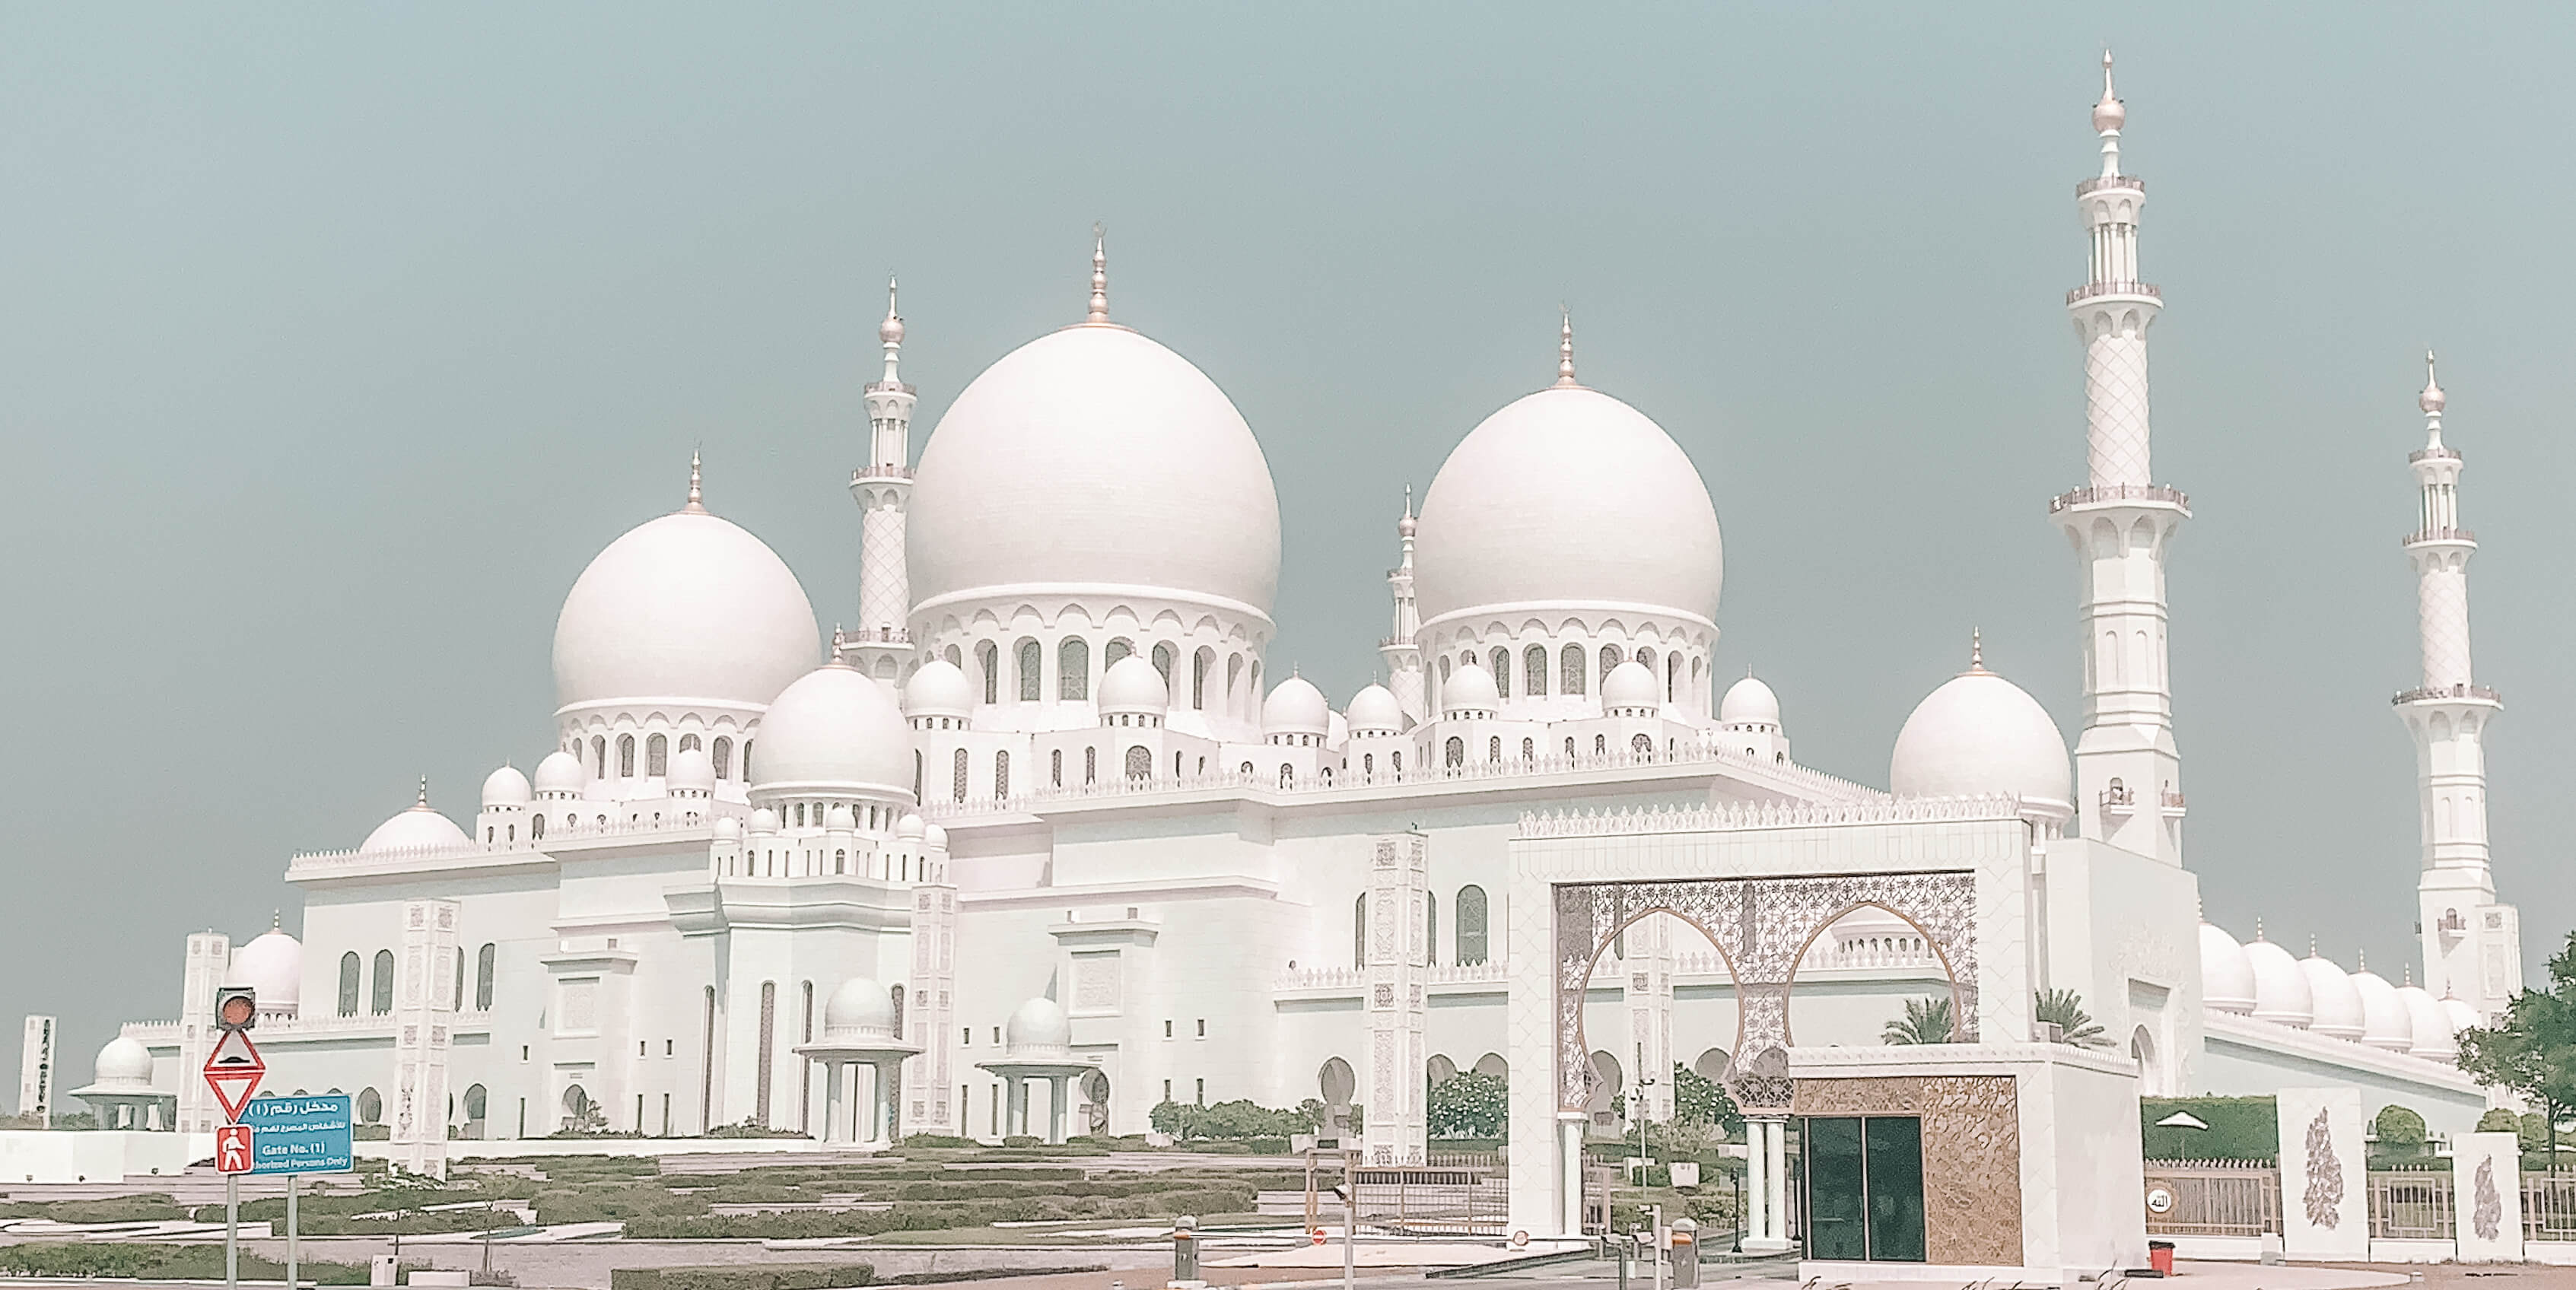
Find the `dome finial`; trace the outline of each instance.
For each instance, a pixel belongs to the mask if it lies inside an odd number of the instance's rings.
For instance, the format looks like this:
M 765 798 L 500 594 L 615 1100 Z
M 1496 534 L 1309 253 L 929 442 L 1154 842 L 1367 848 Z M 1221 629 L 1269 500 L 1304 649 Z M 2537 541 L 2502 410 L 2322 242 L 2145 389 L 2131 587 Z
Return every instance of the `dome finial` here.
M 2316 935 L 2312 932 L 2310 938 L 2309 954 L 2308 957 L 2313 958 L 2318 957 L 2318 944 Z
M 1091 297 L 1086 322 L 1090 324 L 1106 324 L 1109 320 L 1107 309 L 1105 255 L 1105 229 L 1102 223 L 1095 222 L 1095 251 L 1092 263 Z
M 683 513 L 706 513 L 702 503 L 702 489 L 701 458 L 698 450 L 693 449 L 690 465 L 689 483 Z
M 1972 642 L 1970 672 L 1983 672 L 1982 659 L 1981 628 L 1972 627 Z
M 2357 948 L 2357 970 L 2364 973 L 2368 972 L 2366 957 L 2366 950 Z
M 2106 46 L 2103 55 L 2104 88 L 2102 97 L 2092 110 L 2092 125 L 2102 139 L 2103 177 L 2118 176 L 2118 138 L 2125 121 L 2125 106 L 2117 97 L 2113 87 L 2111 51 Z
M 2412 971 L 2411 963 L 2402 966 L 2403 987 L 2408 988 L 2413 988 Z
M 890 272 L 888 284 L 888 311 L 880 327 L 880 339 L 886 350 L 886 360 L 890 368 L 895 361 L 895 355 L 904 336 L 905 329 L 897 307 L 898 288 L 896 278 Z
M 2255 941 L 2262 941 L 2266 939 L 2264 929 L 2264 921 L 2259 915 L 2256 919 L 2255 936 Z
M 419 781 L 418 795 L 415 805 L 415 809 L 427 809 L 429 805 L 427 798 L 427 783 L 426 778 L 424 774 Z
M 1575 374 L 1573 338 L 1570 320 L 1570 308 L 1561 304 L 1561 330 L 1559 375 L 1555 384 L 1559 387 L 1575 387 L 1579 385 Z
M 2427 383 L 2419 396 L 2419 407 L 2426 416 L 2428 434 L 2434 443 L 2439 444 L 2440 429 L 2440 416 L 2446 405 L 2446 396 L 2436 378 L 2434 353 L 2429 347 L 2426 353 Z
M 1405 488 L 1404 506 L 1397 527 L 1399 537 L 1408 540 L 1414 538 L 1418 530 L 1418 522 L 1414 512 L 1412 486 L 1408 483 Z
M 273 909 L 272 914 L 272 931 L 282 931 L 282 912 L 278 910 Z

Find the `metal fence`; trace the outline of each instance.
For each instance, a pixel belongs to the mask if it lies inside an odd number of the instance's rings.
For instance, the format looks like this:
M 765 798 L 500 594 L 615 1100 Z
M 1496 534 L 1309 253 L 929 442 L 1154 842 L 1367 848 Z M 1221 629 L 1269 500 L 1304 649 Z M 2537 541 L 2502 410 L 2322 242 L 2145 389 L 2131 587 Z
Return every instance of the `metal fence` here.
M 2452 1176 L 2449 1171 L 2372 1171 L 2368 1176 L 2368 1207 L 2370 1235 L 2373 1239 L 2449 1240 L 2456 1238 Z
M 1508 1176 L 1500 1152 L 1429 1152 L 1423 1166 L 1382 1167 L 1359 1164 L 1359 1153 L 1319 1152 L 1307 1153 L 1305 1204 L 1308 1227 L 1340 1222 L 1354 1208 L 1358 1225 L 1400 1234 L 1499 1236 L 1505 1234 L 1508 1217 Z
M 2281 1232 L 2280 1170 L 2267 1164 L 2214 1161 L 2147 1161 L 2147 1232 L 2162 1236 L 2258 1236 Z
M 2524 1173 L 2521 1178 L 2524 1239 L 2528 1241 L 2576 1241 L 2576 1174 Z

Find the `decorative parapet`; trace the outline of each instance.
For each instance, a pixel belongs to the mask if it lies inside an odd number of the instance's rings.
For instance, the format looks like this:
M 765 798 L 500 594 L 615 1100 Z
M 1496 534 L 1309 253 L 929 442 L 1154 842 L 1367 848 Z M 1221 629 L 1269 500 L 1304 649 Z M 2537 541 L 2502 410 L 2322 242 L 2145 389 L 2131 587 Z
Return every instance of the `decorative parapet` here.
M 727 816 L 741 819 L 742 809 L 730 803 L 719 803 L 715 815 L 681 822 L 612 822 L 559 826 L 542 839 L 487 843 L 471 841 L 445 846 L 401 848 L 373 851 L 354 849 L 296 852 L 289 858 L 289 876 L 386 864 L 401 865 L 434 861 L 510 855 L 535 856 L 579 844 L 604 840 L 681 841 L 708 839 L 713 818 Z
M 1283 971 L 1275 983 L 1277 989 L 1284 991 L 1325 990 L 1347 990 L 1355 994 L 1367 983 L 1366 969 L 1335 967 L 1291 967 Z M 1459 985 L 1502 984 L 1507 980 L 1506 963 L 1496 960 L 1474 965 L 1434 965 L 1421 969 L 1423 982 L 1432 987 Z
M 2446 700 L 2464 700 L 2479 701 L 2500 705 L 2501 697 L 2499 692 L 2489 687 L 2470 684 L 2455 684 L 2449 686 L 2421 687 L 2401 692 L 2393 697 L 2392 706 L 2403 706 L 2411 703 Z
M 1782 828 L 2021 818 L 2022 808 L 2018 799 L 2005 796 L 1952 798 L 1886 798 L 1861 802 L 1817 803 L 1748 802 L 1719 805 L 1661 806 L 1603 811 L 1525 812 L 1519 820 L 1520 839 L 1760 830 Z
M 2099 176 L 2082 181 L 2076 187 L 2076 195 L 2080 198 L 2101 190 L 2115 188 L 2129 189 L 2143 192 L 2145 184 L 2142 178 L 2125 175 Z
M 2189 496 L 2180 490 L 2161 484 L 2115 484 L 2074 489 L 2052 498 L 2048 510 L 2053 515 L 2074 507 L 2116 502 L 2147 502 L 2171 505 L 2189 514 Z

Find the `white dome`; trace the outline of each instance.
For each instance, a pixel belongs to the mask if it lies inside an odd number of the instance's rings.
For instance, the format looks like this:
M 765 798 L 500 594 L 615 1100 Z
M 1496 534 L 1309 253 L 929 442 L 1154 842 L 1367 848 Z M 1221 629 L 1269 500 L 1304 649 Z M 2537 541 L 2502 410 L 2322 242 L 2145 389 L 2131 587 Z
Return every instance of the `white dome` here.
M 1471 662 L 1460 666 L 1441 685 L 1441 698 L 1444 715 L 1468 712 L 1492 712 L 1498 709 L 1500 701 L 1497 688 L 1491 675 L 1479 664 Z
M 2412 1042 L 2408 1051 L 2416 1056 L 2447 1062 L 2455 1059 L 2457 1052 L 2452 1023 L 2441 1003 L 2420 987 L 2409 984 L 2397 988 L 2396 995 L 2408 1013 Z
M 1355 694 L 1347 708 L 1347 723 L 1350 730 L 1357 733 L 1398 732 L 1403 728 L 1404 717 L 1398 700 L 1384 685 L 1372 683 Z
M 2451 1024 L 2451 1029 L 2455 1038 L 2459 1032 L 2481 1025 L 2480 1016 L 2472 1006 L 2454 996 L 2447 994 L 2438 1001 Z
M 1723 559 L 1718 520 L 1701 476 L 1687 455 L 1660 427 L 1626 403 L 1587 388 L 1567 386 L 1533 392 L 1490 415 L 1451 452 L 1428 490 L 1419 520 L 1415 573 L 1419 611 L 1425 623 L 1462 610 L 1543 605 L 1618 607 L 1714 620 L 1719 598 Z
M 233 953 L 228 984 L 247 986 L 254 991 L 255 1004 L 259 1013 L 289 1015 L 299 1012 L 303 949 L 298 941 L 275 925 L 268 931 L 254 938 Z
M 716 839 L 723 841 L 739 840 L 743 832 L 742 822 L 732 816 L 720 816 L 713 823 L 713 834 Z
M 1205 374 L 1165 346 L 1121 326 L 1089 325 L 1065 328 L 1032 341 L 995 362 L 960 393 L 929 438 L 917 469 L 908 522 L 909 585 L 919 610 L 970 592 L 1025 595 L 1030 587 L 1143 588 L 1231 604 L 1267 618 L 1276 589 L 1280 552 L 1278 505 L 1266 458 L 1240 412 Z
M 976 703 L 972 684 L 961 669 L 943 659 L 935 659 L 922 665 L 904 685 L 902 707 L 907 714 L 969 717 Z
M 2257 984 L 2253 964 L 2245 948 L 2221 928 L 2203 921 L 2199 931 L 2203 1003 L 2209 1009 L 2225 1013 L 2244 1014 L 2253 1012 L 2257 1004 Z
M 1299 676 L 1293 675 L 1273 689 L 1264 702 L 1262 710 L 1262 727 L 1266 733 L 1323 733 L 1330 724 L 1329 704 L 1319 689 Z
M 128 1036 L 120 1035 L 101 1047 L 94 1062 L 93 1083 L 104 1090 L 148 1091 L 151 1083 L 153 1061 L 148 1048 L 140 1041 Z
M 929 824 L 924 826 L 923 839 L 925 848 L 934 851 L 946 851 L 948 840 L 948 834 L 944 827 L 934 824 Z
M 527 775 L 506 764 L 492 772 L 483 783 L 481 795 L 482 804 L 487 809 L 499 806 L 525 805 L 533 800 L 532 787 Z
M 1111 666 L 1104 675 L 1099 687 L 1097 702 L 1101 712 L 1162 714 L 1169 708 L 1169 692 L 1162 674 L 1142 655 L 1130 654 Z
M 1633 658 L 1622 662 L 1602 680 L 1600 694 L 1605 710 L 1640 709 L 1654 709 L 1660 706 L 1659 685 L 1653 671 Z
M 891 1040 L 896 1037 L 896 1012 L 887 988 L 871 978 L 855 977 L 844 982 L 829 996 L 824 1013 L 824 1036 L 827 1041 L 874 1038 Z
M 1719 721 L 1725 725 L 1749 725 L 1778 727 L 1782 724 L 1780 706 L 1776 695 L 1767 684 L 1755 677 L 1749 675 L 1730 686 L 1720 700 Z
M 2263 939 L 2259 938 L 2242 946 L 2255 975 L 2255 1006 L 2251 1015 L 2257 1020 L 2299 1028 L 2308 1028 L 2314 1016 L 2313 994 L 2308 978 L 2296 959 L 2281 947 Z
M 778 694 L 762 720 L 758 739 L 759 791 L 859 790 L 884 795 L 909 797 L 913 771 L 911 734 L 890 688 L 836 660 L 805 674 Z
M 747 831 L 754 833 L 776 833 L 779 828 L 779 818 L 775 810 L 766 806 L 754 808 L 750 815 Z
M 2399 997 L 2396 987 L 2366 969 L 2353 973 L 2349 978 L 2363 1005 L 2364 1026 L 2361 1042 L 2369 1046 L 2403 1052 L 2414 1046 L 2412 1018 L 2404 1000 Z
M 856 815 L 847 804 L 835 802 L 826 810 L 823 827 L 827 830 L 845 832 L 856 829 Z
M 583 771 L 579 758 L 569 751 L 558 749 L 541 760 L 534 775 L 534 791 L 553 793 L 577 793 L 581 791 L 583 780 Z
M 1011 1059 L 1069 1060 L 1071 1033 L 1069 1020 L 1063 1008 L 1054 1001 L 1041 996 L 1027 1000 L 1009 1017 L 1005 1027 L 1005 1051 Z
M 2045 709 L 2022 689 L 1998 675 L 1973 665 L 1970 671 L 1950 679 L 1919 703 L 1900 730 L 1891 758 L 1890 789 L 1899 797 L 1950 797 L 1998 794 L 2071 806 L 2071 774 L 2066 742 Z
M 703 702 L 758 708 L 813 666 L 819 656 L 819 631 L 810 603 L 794 575 L 770 548 L 739 526 L 694 508 L 652 519 L 618 538 L 590 562 L 566 596 L 556 628 L 552 658 L 560 707 L 624 701 L 672 703 Z
M 2331 1037 L 2359 1041 L 2365 1033 L 2366 1020 L 2361 996 L 2349 973 L 2312 951 L 2311 955 L 2298 963 L 2308 982 L 2313 1003 L 2313 1015 L 2308 1027 L 2312 1032 Z
M 921 816 L 913 812 L 906 812 L 897 823 L 894 836 L 904 839 L 919 839 L 925 836 L 925 825 Z
M 471 840 L 463 829 L 428 805 L 424 788 L 421 798 L 413 807 L 391 817 L 375 828 L 358 848 L 363 853 L 384 853 L 466 845 Z
M 680 751 L 672 756 L 665 779 L 667 788 L 677 790 L 698 790 L 712 792 L 717 781 L 711 759 L 703 748 L 693 747 Z

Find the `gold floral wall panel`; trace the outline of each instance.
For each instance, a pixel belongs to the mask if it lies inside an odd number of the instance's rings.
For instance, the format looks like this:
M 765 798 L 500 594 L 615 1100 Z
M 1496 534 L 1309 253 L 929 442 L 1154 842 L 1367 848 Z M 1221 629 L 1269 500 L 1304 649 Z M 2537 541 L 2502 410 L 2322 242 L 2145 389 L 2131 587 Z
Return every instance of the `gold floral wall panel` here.
M 1797 1078 L 1792 1111 L 1799 1116 L 1916 1115 L 1922 1119 L 1926 1257 L 1933 1264 L 2011 1266 L 2023 1263 L 2017 1092 L 2014 1077 L 1957 1075 L 1862 1078 Z

